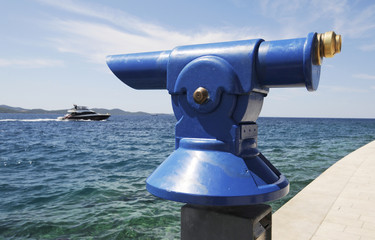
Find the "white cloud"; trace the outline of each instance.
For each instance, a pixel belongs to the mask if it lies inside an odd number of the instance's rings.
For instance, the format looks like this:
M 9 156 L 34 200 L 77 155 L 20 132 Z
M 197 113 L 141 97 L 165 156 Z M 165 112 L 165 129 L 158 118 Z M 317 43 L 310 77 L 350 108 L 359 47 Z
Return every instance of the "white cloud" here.
M 124 12 L 116 9 L 112 9 L 100 6 L 90 5 L 82 6 L 72 2 L 62 4 L 58 2 L 42 1 L 70 12 L 77 13 L 82 15 L 81 20 L 67 19 L 69 20 L 54 19 L 49 22 L 50 28 L 57 32 L 56 37 L 49 39 L 59 51 L 78 54 L 95 63 L 103 63 L 107 55 L 114 54 L 166 50 L 171 49 L 176 46 L 190 44 L 225 41 L 236 39 L 257 38 L 258 36 L 249 34 L 250 29 L 205 29 L 199 32 L 189 33 L 175 31 L 159 25 L 143 21 Z M 91 17 L 86 20 L 85 17 Z M 96 20 L 92 20 L 93 16 Z
M 260 2 L 261 13 L 268 18 L 272 18 L 280 23 L 280 28 L 270 33 L 258 26 L 244 29 L 235 27 L 215 29 L 211 28 L 201 29 L 195 32 L 177 31 L 172 28 L 145 21 L 120 10 L 88 2 L 84 4 L 76 1 L 66 1 L 62 2 L 45 0 L 39 0 L 43 3 L 80 16 L 80 20 L 75 16 L 64 20 L 56 19 L 50 20 L 50 28 L 57 31 L 56 38 L 51 39 L 54 47 L 63 52 L 68 52 L 82 55 L 92 62 L 102 63 L 107 55 L 113 54 L 165 50 L 181 45 L 225 41 L 236 39 L 247 39 L 263 37 L 267 39 L 300 37 L 303 32 L 323 21 L 328 23 L 324 25 L 335 27 L 336 32 L 343 35 L 344 41 L 347 36 L 355 38 L 375 28 L 375 5 L 358 10 L 358 14 L 352 14 L 349 2 L 340 0 L 328 2 L 324 0 L 308 1 L 287 0 L 281 1 L 264 1 Z M 365 46 L 361 45 L 360 49 L 373 50 L 375 46 L 369 45 Z
M 260 3 L 261 12 L 265 18 L 273 19 L 280 24 L 279 32 L 286 37 L 295 37 L 299 33 L 311 28 L 315 30 L 317 26 L 324 26 L 329 29 L 322 29 L 326 31 L 334 30 L 335 32 L 344 36 L 343 38 L 356 38 L 373 37 L 375 28 L 375 4 L 370 1 L 366 2 L 360 2 L 341 0 L 334 0 L 330 1 L 322 0 L 281 0 L 277 1 L 265 0 Z M 371 50 L 375 49 L 372 45 Z
M 329 29 L 323 29 L 323 31 L 335 30 L 337 32 L 338 29 L 334 28 L 336 20 L 341 18 L 349 8 L 350 10 L 348 2 L 344 0 L 334 0 L 330 1 L 320 0 L 281 0 L 275 1 L 269 0 L 260 1 L 260 10 L 262 13 L 264 19 L 272 19 L 279 24 L 273 33 L 283 38 L 288 38 L 299 37 L 303 33 L 310 30 L 315 31 L 320 30 L 316 28 L 322 25 Z
M 81 4 L 76 1 L 67 0 L 63 2 L 46 0 L 40 0 L 38 1 L 60 9 L 83 16 L 104 20 L 103 25 L 110 27 L 116 27 L 116 29 L 122 32 L 126 32 L 133 35 L 143 36 L 143 37 L 160 39 L 164 41 L 170 39 L 172 40 L 166 42 L 178 40 L 178 42 L 182 41 L 186 44 L 191 43 L 191 41 L 201 43 L 209 41 L 222 40 L 232 40 L 233 36 L 239 38 L 259 38 L 258 34 L 254 34 L 253 28 L 238 28 L 204 29 L 193 33 L 179 32 L 170 28 L 170 26 L 161 26 L 156 23 L 147 22 L 126 12 L 101 5 L 92 3 L 88 4 Z M 89 22 L 93 24 L 95 22 L 91 21 Z
M 335 27 L 341 34 L 351 38 L 362 38 L 372 36 L 374 36 L 375 24 L 375 4 L 367 6 L 355 12 L 353 11 L 353 7 L 347 6 L 344 12 L 335 16 Z
M 220 41 L 225 41 L 233 38 L 233 34 L 237 36 L 236 38 L 241 38 L 241 33 L 234 32 L 207 31 L 204 33 L 197 33 L 193 35 L 184 34 L 177 32 L 169 31 L 158 26 L 147 28 L 147 34 L 136 34 L 126 30 L 116 28 L 112 26 L 90 22 L 71 20 L 61 21 L 63 20 L 56 20 L 51 23 L 54 29 L 60 31 L 59 37 L 49 39 L 60 52 L 68 52 L 81 55 L 96 63 L 102 63 L 106 56 L 111 54 L 115 54 L 150 51 L 167 50 L 179 45 Z
M 375 75 L 363 74 L 356 74 L 352 76 L 355 78 L 362 79 L 371 80 L 375 80 Z
M 286 0 L 276 1 L 268 0 L 264 0 L 260 2 L 260 4 L 261 10 L 264 16 L 265 15 L 272 16 L 278 18 L 285 18 L 295 14 L 295 13 L 299 11 L 302 6 L 307 4 L 308 2 L 309 1 L 291 0 Z
M 48 59 L 0 59 L 0 67 L 6 67 L 25 68 L 38 68 L 55 67 L 59 67 L 64 66 L 64 62 L 60 60 Z
M 149 31 L 154 31 L 159 29 L 156 25 L 144 22 L 133 16 L 127 13 L 117 9 L 110 8 L 105 6 L 92 3 L 88 4 L 81 4 L 77 1 L 73 1 L 67 0 L 63 2 L 46 0 L 38 0 L 41 2 L 49 5 L 66 11 L 72 13 L 78 14 L 82 16 L 90 17 L 107 21 L 105 22 L 110 23 L 113 25 L 117 25 L 118 27 L 128 29 L 128 31 L 137 33 L 138 32 L 146 33 Z

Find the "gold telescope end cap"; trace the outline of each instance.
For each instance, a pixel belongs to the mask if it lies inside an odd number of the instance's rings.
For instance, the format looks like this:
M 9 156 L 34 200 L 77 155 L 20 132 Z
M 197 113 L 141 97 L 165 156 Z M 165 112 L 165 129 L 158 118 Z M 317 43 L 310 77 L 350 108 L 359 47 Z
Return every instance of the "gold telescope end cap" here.
M 315 53 L 316 61 L 315 61 L 317 65 L 321 65 L 323 56 L 324 57 L 330 58 L 332 57 L 336 54 L 341 52 L 341 48 L 342 40 L 341 35 L 337 35 L 334 31 L 330 31 L 325 33 L 319 34 L 317 34 L 316 45 Z

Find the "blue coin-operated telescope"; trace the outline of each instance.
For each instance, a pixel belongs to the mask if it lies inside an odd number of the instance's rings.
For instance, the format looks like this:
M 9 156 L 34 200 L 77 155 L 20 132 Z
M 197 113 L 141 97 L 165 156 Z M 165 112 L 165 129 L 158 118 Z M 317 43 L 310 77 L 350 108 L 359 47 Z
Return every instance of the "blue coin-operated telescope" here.
M 171 96 L 174 113 L 177 120 L 175 135 L 176 145 L 175 150 L 152 174 L 146 181 L 148 191 L 154 195 L 165 199 L 192 204 L 224 206 L 256 204 L 278 199 L 286 195 L 289 190 L 288 180 L 257 150 L 257 135 L 258 129 L 256 122 L 261 110 L 264 97 L 268 94 L 269 88 L 306 87 L 310 92 L 317 89 L 319 81 L 322 57 L 330 57 L 341 51 L 341 36 L 331 31 L 323 34 L 311 33 L 305 38 L 271 41 L 265 41 L 261 39 L 186 46 L 179 47 L 166 51 L 108 56 L 107 61 L 108 66 L 117 77 L 126 84 L 135 89 L 167 89 Z

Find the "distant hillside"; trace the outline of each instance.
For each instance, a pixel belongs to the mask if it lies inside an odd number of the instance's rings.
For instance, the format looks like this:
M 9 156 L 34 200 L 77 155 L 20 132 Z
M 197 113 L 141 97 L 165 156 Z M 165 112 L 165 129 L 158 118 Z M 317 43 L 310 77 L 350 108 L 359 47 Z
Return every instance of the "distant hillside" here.
M 61 110 L 54 110 L 34 109 L 26 109 L 17 107 L 13 107 L 5 105 L 0 105 L 0 113 L 14 113 L 35 114 L 65 114 L 67 113 L 67 109 Z M 124 111 L 120 109 L 110 109 L 96 108 L 92 108 L 93 111 L 100 113 L 108 113 L 112 115 L 147 115 L 150 113 L 140 112 L 130 112 Z

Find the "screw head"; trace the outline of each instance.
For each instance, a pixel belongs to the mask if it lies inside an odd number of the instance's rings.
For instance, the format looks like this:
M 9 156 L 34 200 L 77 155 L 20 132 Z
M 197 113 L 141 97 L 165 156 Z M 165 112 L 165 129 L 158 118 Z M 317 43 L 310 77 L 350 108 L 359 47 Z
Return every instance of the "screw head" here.
M 204 87 L 200 87 L 196 89 L 193 95 L 194 101 L 199 104 L 202 104 L 206 102 L 209 97 L 209 95 L 207 89 L 203 88 Z

